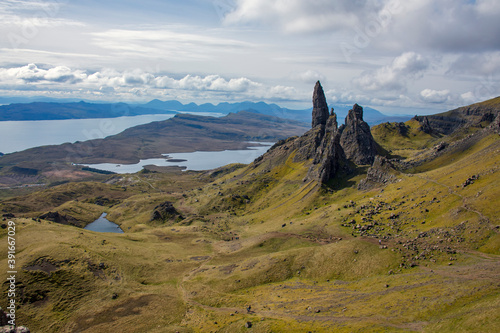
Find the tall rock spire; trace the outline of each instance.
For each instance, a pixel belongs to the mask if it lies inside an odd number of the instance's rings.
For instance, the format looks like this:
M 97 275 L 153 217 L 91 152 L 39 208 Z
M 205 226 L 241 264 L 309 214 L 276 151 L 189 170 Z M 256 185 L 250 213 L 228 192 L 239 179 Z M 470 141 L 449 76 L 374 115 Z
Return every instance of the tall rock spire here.
M 339 129 L 341 133 L 340 143 L 348 159 L 359 165 L 372 164 L 377 153 L 377 146 L 372 136 L 369 125 L 363 120 L 363 108 L 357 104 L 355 104 L 346 117 L 345 125 Z
M 337 116 L 333 111 L 326 123 L 325 130 L 322 140 L 315 152 L 313 163 L 308 172 L 308 178 L 317 180 L 321 183 L 327 183 L 330 179 L 334 178 L 339 171 L 349 171 L 348 163 L 344 152 L 340 144 L 340 137 L 341 135 L 337 127 Z
M 326 100 L 323 89 L 319 81 L 318 80 L 314 88 L 313 97 L 312 125 L 312 129 L 313 128 L 319 125 L 325 125 L 329 117 L 329 112 Z

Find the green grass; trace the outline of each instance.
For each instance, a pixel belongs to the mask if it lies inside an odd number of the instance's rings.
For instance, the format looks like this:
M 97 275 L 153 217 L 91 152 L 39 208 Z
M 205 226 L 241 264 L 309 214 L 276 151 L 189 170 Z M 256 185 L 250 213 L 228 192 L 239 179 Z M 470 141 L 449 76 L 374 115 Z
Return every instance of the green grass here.
M 374 138 L 378 144 L 392 155 L 404 157 L 411 157 L 424 149 L 429 147 L 437 141 L 439 137 L 430 135 L 419 130 L 420 125 L 417 120 L 412 119 L 404 123 L 404 132 L 400 133 L 398 129 L 399 127 L 397 123 L 385 123 L 374 126 L 371 130 Z
M 413 174 L 397 174 L 398 182 L 367 191 L 357 191 L 357 185 L 364 176 L 363 169 L 331 187 L 304 181 L 309 162 L 293 163 L 293 153 L 281 164 L 263 163 L 257 167 L 230 167 L 217 173 L 151 173 L 110 177 L 107 182 L 69 183 L 2 201 L 0 208 L 16 214 L 18 280 L 26 298 L 18 310 L 18 323 L 27 325 L 34 332 L 113 332 L 270 332 L 405 332 L 409 331 L 450 332 L 490 332 L 500 327 L 499 277 L 498 190 L 499 140 L 497 136 L 489 136 L 473 143 L 462 151 L 454 151 L 426 164 Z M 104 234 L 44 221 L 38 222 L 30 219 L 40 213 L 55 210 L 87 222 L 103 210 L 125 230 L 125 234 Z M 153 207 L 169 200 L 186 219 L 163 224 L 150 221 Z M 406 150 L 415 152 L 424 147 L 435 138 L 417 136 L 408 138 Z M 44 261 L 58 267 L 47 273 L 35 267 Z M 479 180 L 464 188 L 460 185 L 473 174 L 480 174 Z M 0 267 L 6 267 L 6 246 L 0 249 Z M 0 229 L 0 239 L 6 239 L 8 230 Z M 252 329 L 244 328 L 247 321 L 252 322 Z M 397 141 L 386 141 L 389 149 Z M 3 269 L 0 278 L 7 278 Z

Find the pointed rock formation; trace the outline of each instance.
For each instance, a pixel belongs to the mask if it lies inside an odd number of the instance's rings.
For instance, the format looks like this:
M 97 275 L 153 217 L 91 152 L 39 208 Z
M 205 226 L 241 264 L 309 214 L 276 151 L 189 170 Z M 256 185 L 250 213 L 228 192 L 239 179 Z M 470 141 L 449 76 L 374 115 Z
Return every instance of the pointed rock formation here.
M 312 129 L 319 125 L 325 125 L 329 117 L 329 113 L 327 104 L 323 89 L 319 81 L 317 81 L 314 89 L 313 96 L 313 100 L 312 123 Z
M 363 108 L 357 104 L 355 104 L 346 117 L 345 125 L 338 129 L 341 132 L 340 143 L 344 151 L 347 158 L 358 165 L 363 165 L 372 164 L 377 153 L 377 146 L 371 133 L 369 125 L 363 120 Z
M 322 183 L 326 183 L 336 175 L 340 170 L 348 171 L 348 162 L 340 143 L 340 133 L 338 130 L 337 117 L 333 110 L 331 115 L 327 120 L 324 133 L 323 138 L 315 153 L 313 164 L 309 169 L 307 179 L 315 179 Z
M 293 162 L 304 162 L 311 163 L 304 181 L 316 180 L 320 183 L 325 184 L 340 173 L 350 173 L 351 169 L 351 162 L 361 165 L 372 164 L 377 151 L 377 146 L 371 134 L 370 127 L 363 119 L 363 109 L 356 103 L 346 118 L 346 124 L 338 127 L 337 116 L 333 109 L 329 112 L 323 89 L 318 81 L 314 89 L 313 96 L 312 128 L 301 137 L 293 138 L 280 142 L 274 146 L 265 154 L 254 162 L 255 166 L 265 164 L 270 168 L 283 163 L 293 154 Z

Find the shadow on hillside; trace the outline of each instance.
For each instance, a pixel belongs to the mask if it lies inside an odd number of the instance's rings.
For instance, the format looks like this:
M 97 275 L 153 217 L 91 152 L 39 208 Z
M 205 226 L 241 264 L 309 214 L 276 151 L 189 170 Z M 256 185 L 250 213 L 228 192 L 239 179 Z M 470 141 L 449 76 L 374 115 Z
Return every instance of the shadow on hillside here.
M 334 178 L 330 179 L 327 183 L 323 185 L 325 189 L 332 191 L 337 191 L 341 190 L 345 188 L 351 187 L 356 185 L 356 181 L 354 178 L 361 175 L 366 175 L 367 171 L 370 166 L 357 166 L 352 163 L 350 163 L 351 172 L 342 171 L 338 173 Z

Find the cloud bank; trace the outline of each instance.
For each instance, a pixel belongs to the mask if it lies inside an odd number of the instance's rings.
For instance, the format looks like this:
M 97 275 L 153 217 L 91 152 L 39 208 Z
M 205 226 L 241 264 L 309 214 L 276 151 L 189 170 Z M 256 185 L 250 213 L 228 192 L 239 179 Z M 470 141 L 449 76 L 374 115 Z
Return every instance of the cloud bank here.
M 9 68 L 0 68 L 0 87 L 18 87 L 19 91 L 26 90 L 26 85 L 42 85 L 53 91 L 82 91 L 87 95 L 82 97 L 98 96 L 104 93 L 109 94 L 113 93 L 115 98 L 131 98 L 132 94 L 137 97 L 144 96 L 176 96 L 176 90 L 181 91 L 178 96 L 186 98 L 191 91 L 192 96 L 203 96 L 199 93 L 221 93 L 231 95 L 235 98 L 242 98 L 251 99 L 260 98 L 272 100 L 293 100 L 297 98 L 297 91 L 292 87 L 279 85 L 275 86 L 269 86 L 244 77 L 226 79 L 218 75 L 201 76 L 188 74 L 180 78 L 176 78 L 166 75 L 157 75 L 139 70 L 121 72 L 111 69 L 104 69 L 100 71 L 90 72 L 89 70 L 73 69 L 63 66 L 44 68 L 35 64 L 29 64 L 25 66 Z
M 368 35 L 376 30 L 376 34 L 383 33 L 384 38 L 378 41 L 384 48 L 389 45 L 382 40 L 390 40 L 391 45 L 402 50 L 409 46 L 413 48 L 434 48 L 447 52 L 489 50 L 498 50 L 500 46 L 500 34 L 492 33 L 500 30 L 500 2 L 496 0 L 443 0 L 439 1 L 429 0 L 281 0 L 274 1 L 258 0 L 238 0 L 234 7 L 225 17 L 224 22 L 229 25 L 243 25 L 254 24 L 275 26 L 287 33 L 331 33 L 341 31 L 365 30 Z

